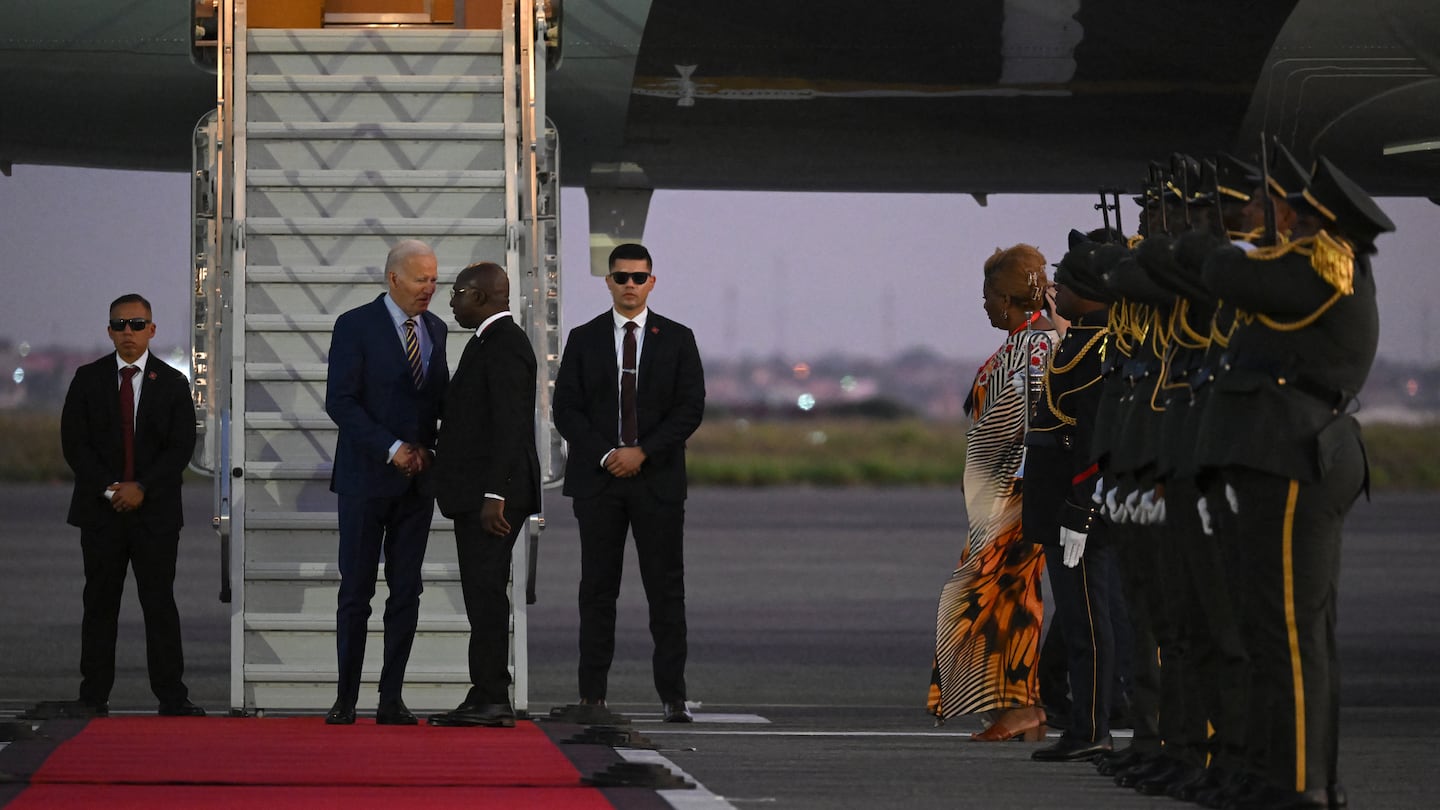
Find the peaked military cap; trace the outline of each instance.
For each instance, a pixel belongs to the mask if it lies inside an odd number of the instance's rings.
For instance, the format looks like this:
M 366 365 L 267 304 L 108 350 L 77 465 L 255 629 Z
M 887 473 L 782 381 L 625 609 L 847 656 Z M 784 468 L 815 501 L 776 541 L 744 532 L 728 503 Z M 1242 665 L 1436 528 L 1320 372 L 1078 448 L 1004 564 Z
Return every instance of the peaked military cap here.
M 1192 204 L 1205 201 L 1207 189 L 1204 184 L 1203 172 L 1200 162 L 1191 156 L 1180 153 L 1172 153 L 1170 160 L 1170 179 L 1167 183 L 1167 190 L 1174 200 Z
M 1253 190 L 1261 185 L 1262 179 L 1260 169 L 1252 164 L 1242 161 L 1228 153 L 1218 153 L 1215 158 L 1213 167 L 1216 175 L 1216 186 L 1221 196 L 1247 203 L 1251 198 Z
M 1270 161 L 1268 182 L 1270 189 L 1290 202 L 1297 202 L 1303 200 L 1303 193 L 1310 181 L 1310 175 L 1289 150 L 1276 140 L 1274 144 L 1274 159 Z
M 1304 200 L 1331 224 L 1330 230 L 1349 239 L 1360 249 L 1366 252 L 1374 252 L 1373 241 L 1381 233 L 1395 231 L 1395 225 L 1366 192 L 1323 155 L 1318 161 L 1315 175 L 1303 193 Z

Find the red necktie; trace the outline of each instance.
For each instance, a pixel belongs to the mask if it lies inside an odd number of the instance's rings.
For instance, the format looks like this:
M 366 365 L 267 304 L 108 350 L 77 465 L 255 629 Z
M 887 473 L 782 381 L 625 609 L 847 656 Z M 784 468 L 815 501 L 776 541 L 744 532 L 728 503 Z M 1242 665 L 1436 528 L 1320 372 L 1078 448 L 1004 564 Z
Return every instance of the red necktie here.
M 624 324 L 625 332 L 622 347 L 622 363 L 620 387 L 621 395 L 621 443 L 625 446 L 634 446 L 638 441 L 638 420 L 636 410 L 637 342 L 635 336 L 636 322 L 628 321 Z
M 119 391 L 124 453 L 124 472 L 121 480 L 127 482 L 134 480 L 135 473 L 134 460 L 134 438 L 135 406 L 132 379 L 139 371 L 139 367 L 127 366 L 120 370 L 121 382 Z

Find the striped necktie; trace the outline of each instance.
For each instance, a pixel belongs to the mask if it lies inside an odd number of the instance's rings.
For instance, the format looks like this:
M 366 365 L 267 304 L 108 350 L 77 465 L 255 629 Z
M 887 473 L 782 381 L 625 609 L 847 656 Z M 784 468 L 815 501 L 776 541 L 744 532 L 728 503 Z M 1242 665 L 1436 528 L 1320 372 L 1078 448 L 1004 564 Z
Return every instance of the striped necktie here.
M 417 389 L 423 387 L 424 377 L 424 370 L 417 337 L 415 330 L 415 322 L 413 318 L 409 318 L 404 322 L 405 332 L 405 350 L 413 381 Z

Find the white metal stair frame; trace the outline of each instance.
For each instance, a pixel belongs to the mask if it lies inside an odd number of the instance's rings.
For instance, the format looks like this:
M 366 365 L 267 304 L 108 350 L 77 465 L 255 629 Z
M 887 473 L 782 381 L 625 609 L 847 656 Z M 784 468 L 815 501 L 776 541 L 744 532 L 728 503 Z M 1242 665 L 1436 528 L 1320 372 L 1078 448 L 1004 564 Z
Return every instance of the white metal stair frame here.
M 335 596 L 338 591 L 336 497 L 327 490 L 337 429 L 323 410 L 327 353 L 335 317 L 383 292 L 383 260 L 392 243 L 418 237 L 435 249 L 442 273 L 436 313 L 449 322 L 445 292 L 459 268 L 484 259 L 505 264 L 518 291 L 532 285 L 521 265 L 521 98 L 512 3 L 505 3 L 505 30 L 395 29 L 246 30 L 244 0 L 226 0 L 221 75 L 222 138 L 227 149 L 222 246 L 224 308 L 223 369 L 212 366 L 215 378 L 228 374 L 229 412 L 217 420 L 225 446 L 215 453 L 218 475 L 228 475 L 228 501 L 217 504 L 230 529 L 232 710 L 325 709 L 335 694 Z M 468 684 L 465 618 L 451 524 L 436 513 L 426 557 L 420 623 L 406 678 L 405 699 L 416 710 L 447 709 L 463 699 Z M 516 547 L 512 629 L 515 708 L 528 709 L 523 580 L 530 545 L 523 535 Z M 382 653 L 383 578 L 377 587 L 361 693 L 361 709 L 373 706 Z M 446 353 L 457 363 L 469 333 L 453 325 Z

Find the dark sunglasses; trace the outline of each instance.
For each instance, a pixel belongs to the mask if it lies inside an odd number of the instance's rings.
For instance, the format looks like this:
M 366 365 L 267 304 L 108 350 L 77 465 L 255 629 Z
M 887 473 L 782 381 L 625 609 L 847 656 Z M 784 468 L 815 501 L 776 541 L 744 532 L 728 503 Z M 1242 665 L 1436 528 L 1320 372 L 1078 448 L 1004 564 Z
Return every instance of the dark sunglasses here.
M 458 287 L 451 290 L 452 298 L 457 297 L 472 292 L 480 292 L 480 289 L 475 287 L 468 287 L 460 288 Z
M 132 318 L 130 319 L 110 319 L 108 323 L 110 330 L 117 332 L 123 332 L 128 325 L 132 332 L 139 332 L 146 328 L 151 321 L 145 318 Z
M 611 277 L 618 285 L 624 285 L 632 282 L 637 285 L 642 285 L 648 282 L 651 276 L 651 272 L 638 271 L 634 272 L 617 271 L 609 273 Z

